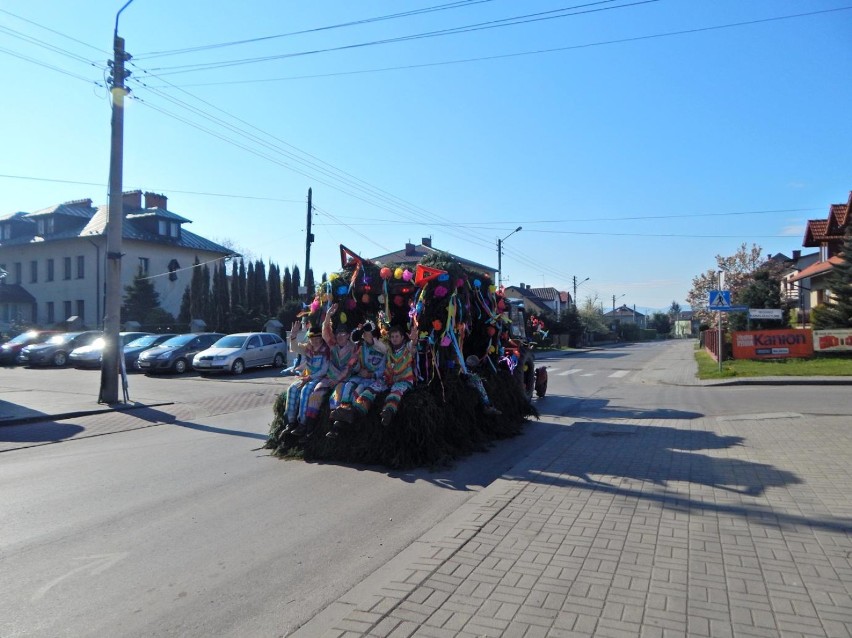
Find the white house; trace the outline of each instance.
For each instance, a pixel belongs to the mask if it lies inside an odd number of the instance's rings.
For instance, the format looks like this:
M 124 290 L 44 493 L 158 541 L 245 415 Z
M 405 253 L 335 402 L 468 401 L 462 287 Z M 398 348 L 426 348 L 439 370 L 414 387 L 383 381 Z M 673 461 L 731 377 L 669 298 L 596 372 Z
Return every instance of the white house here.
M 9 323 L 18 322 L 48 327 L 77 316 L 76 324 L 91 327 L 101 327 L 104 301 L 107 206 L 93 207 L 91 198 L 67 202 L 31 213 L 19 212 L 0 218 L 0 269 L 8 274 L 0 280 L 0 330 L 8 330 Z M 166 196 L 148 192 L 137 190 L 124 193 L 124 217 L 122 225 L 122 289 L 131 284 L 138 271 L 148 275 L 159 295 L 161 307 L 174 316 L 178 314 L 184 290 L 190 283 L 195 259 L 210 266 L 232 254 L 232 250 L 187 231 L 184 227 L 190 220 L 168 210 Z

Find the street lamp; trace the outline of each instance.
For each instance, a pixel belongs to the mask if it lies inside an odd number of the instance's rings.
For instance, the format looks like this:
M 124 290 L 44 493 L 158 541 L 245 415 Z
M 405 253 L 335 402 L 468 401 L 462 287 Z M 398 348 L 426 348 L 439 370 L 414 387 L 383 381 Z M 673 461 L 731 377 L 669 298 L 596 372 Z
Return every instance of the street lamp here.
M 578 286 L 590 279 L 590 277 L 586 277 L 586 278 L 579 282 L 577 280 L 577 276 L 573 276 L 573 303 L 575 311 L 577 307 L 576 301 L 577 295 L 577 290 Z
M 626 293 L 618 296 L 614 295 L 612 295 L 613 312 L 615 311 L 615 304 L 616 300 L 626 296 Z
M 502 243 L 512 235 L 522 230 L 522 226 L 518 226 L 516 229 L 503 238 L 497 240 L 498 262 L 498 287 L 502 287 Z

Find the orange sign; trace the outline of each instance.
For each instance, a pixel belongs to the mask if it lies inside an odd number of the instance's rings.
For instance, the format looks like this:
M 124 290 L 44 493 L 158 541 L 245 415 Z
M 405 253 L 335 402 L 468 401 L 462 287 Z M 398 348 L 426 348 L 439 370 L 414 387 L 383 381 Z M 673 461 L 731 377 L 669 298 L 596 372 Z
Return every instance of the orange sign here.
M 814 349 L 818 351 L 843 351 L 848 352 L 852 351 L 852 330 L 846 329 L 838 329 L 834 330 L 814 330 Z
M 733 355 L 734 359 L 752 359 L 802 357 L 811 357 L 813 353 L 813 338 L 811 330 L 801 329 L 788 329 L 786 330 L 770 330 L 735 332 L 732 335 Z

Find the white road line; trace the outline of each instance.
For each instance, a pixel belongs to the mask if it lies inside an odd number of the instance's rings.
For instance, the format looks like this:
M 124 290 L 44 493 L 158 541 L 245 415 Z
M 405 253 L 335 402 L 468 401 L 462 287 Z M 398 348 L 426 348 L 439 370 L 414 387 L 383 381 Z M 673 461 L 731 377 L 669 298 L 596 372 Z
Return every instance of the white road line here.
M 628 374 L 630 372 L 627 370 L 618 370 L 609 375 L 610 378 L 619 378 L 624 376 Z
M 574 374 L 580 371 L 579 369 L 571 369 L 569 370 L 568 370 L 557 373 L 557 376 L 565 376 L 569 375 Z

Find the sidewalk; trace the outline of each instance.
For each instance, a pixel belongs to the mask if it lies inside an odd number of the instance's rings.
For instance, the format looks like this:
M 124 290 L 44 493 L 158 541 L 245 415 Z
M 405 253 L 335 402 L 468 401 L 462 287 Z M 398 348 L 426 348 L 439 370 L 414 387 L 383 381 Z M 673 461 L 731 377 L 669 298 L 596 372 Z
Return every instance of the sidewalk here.
M 821 417 L 804 423 L 801 415 L 782 414 L 744 421 L 711 418 L 666 420 L 659 423 L 626 419 L 598 422 L 573 419 L 571 425 L 368 578 L 291 635 L 298 637 L 534 637 L 538 636 L 677 637 L 852 636 L 852 502 L 847 491 L 852 482 L 852 433 L 847 416 Z M 643 371 L 643 382 L 696 386 L 712 384 L 695 380 L 691 344 L 670 349 L 658 367 Z

